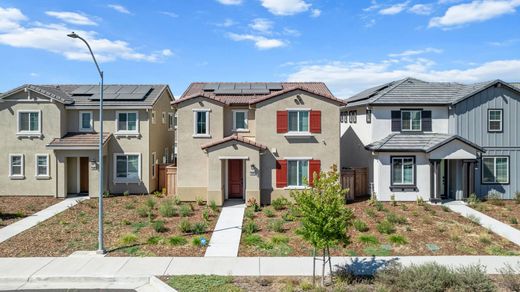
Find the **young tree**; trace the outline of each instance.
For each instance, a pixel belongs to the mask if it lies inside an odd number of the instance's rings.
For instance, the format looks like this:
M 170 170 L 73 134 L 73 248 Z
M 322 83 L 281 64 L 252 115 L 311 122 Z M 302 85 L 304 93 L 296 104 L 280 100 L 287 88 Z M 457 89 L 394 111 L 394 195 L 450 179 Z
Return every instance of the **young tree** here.
M 295 208 L 300 214 L 301 226 L 296 232 L 314 247 L 314 255 L 317 250 L 321 250 L 323 255 L 322 276 L 322 286 L 324 282 L 326 263 L 328 262 L 332 277 L 332 269 L 330 259 L 330 247 L 340 244 L 345 245 L 349 244 L 348 228 L 351 224 L 353 216 L 352 211 L 345 206 L 345 196 L 346 190 L 341 187 L 339 176 L 336 166 L 334 164 L 328 172 L 322 172 L 318 175 L 314 174 L 312 188 L 291 192 L 291 196 L 295 201 Z M 315 278 L 315 257 L 313 263 L 313 283 Z

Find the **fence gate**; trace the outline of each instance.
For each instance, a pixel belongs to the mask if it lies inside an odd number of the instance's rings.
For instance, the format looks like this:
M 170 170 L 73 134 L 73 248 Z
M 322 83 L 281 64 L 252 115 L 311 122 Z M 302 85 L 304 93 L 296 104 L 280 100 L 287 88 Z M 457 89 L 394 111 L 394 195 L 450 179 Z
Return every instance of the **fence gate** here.
M 369 195 L 368 182 L 368 168 L 351 168 L 349 169 L 342 170 L 341 175 L 341 184 L 344 189 L 348 189 L 346 196 L 346 200 L 351 201 L 358 197 Z

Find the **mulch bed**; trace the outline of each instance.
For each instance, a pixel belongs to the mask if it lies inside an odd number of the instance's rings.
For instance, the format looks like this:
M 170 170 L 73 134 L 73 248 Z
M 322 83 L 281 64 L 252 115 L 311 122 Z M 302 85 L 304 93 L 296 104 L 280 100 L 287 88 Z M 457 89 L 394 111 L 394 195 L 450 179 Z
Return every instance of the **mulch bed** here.
M 427 204 L 419 205 L 414 202 L 397 202 L 395 206 L 391 202 L 380 203 L 379 209 L 367 201 L 359 201 L 347 205 L 353 212 L 355 218 L 364 222 L 368 227 L 368 231 L 360 232 L 351 226 L 348 233 L 352 242 L 345 247 L 339 246 L 331 249 L 331 254 L 338 256 L 369 256 L 398 255 L 403 256 L 426 255 L 520 255 L 520 247 L 505 239 L 488 231 L 470 220 L 439 206 Z M 276 216 L 268 218 L 264 211 L 256 212 L 253 220 L 258 226 L 260 230 L 253 235 L 260 235 L 263 243 L 246 245 L 246 233 L 242 236 L 239 256 L 312 256 L 312 247 L 294 232 L 299 227 L 298 218 L 293 221 L 285 221 L 284 226 L 285 230 L 281 233 L 269 230 L 270 223 L 274 220 L 283 220 L 284 214 L 291 213 L 289 209 L 277 211 L 269 207 L 263 207 L 272 209 Z M 399 217 L 407 222 L 394 223 L 395 232 L 391 234 L 383 234 L 377 230 L 377 224 L 390 217 Z M 396 235 L 400 235 L 406 243 L 398 243 L 390 239 Z M 273 244 L 273 236 L 280 243 L 280 236 L 289 242 Z M 370 237 L 369 240 L 362 241 L 359 236 Z M 245 218 L 245 223 L 250 219 Z
M 161 198 L 150 195 L 130 196 L 109 197 L 104 199 L 105 244 L 110 256 L 203 256 L 206 248 L 192 244 L 192 239 L 204 237 L 209 241 L 218 217 L 218 212 L 211 211 L 209 207 L 196 204 L 180 203 L 192 207 L 192 214 L 186 218 L 179 215 L 172 217 L 165 217 L 160 214 L 159 208 L 167 200 L 173 201 L 171 197 L 165 197 Z M 98 218 L 97 199 L 90 199 L 82 202 L 71 208 L 0 244 L 0 257 L 57 256 L 67 256 L 75 251 L 84 250 L 97 250 Z M 202 234 L 183 233 L 179 227 L 181 220 L 187 220 L 192 224 L 199 222 L 206 222 L 203 218 L 203 210 L 209 214 L 209 219 L 206 223 L 207 231 Z M 151 214 L 151 218 L 139 211 L 145 208 L 148 200 L 156 201 Z M 187 243 L 180 245 L 173 245 L 169 243 L 169 237 L 177 236 L 185 238 Z M 154 221 L 164 221 L 165 230 L 160 233 L 153 228 Z M 174 206 L 178 211 L 181 206 Z
M 2 228 L 24 218 L 29 216 L 42 210 L 61 201 L 61 199 L 50 197 L 21 196 L 20 196 L 14 197 L 0 197 L 0 228 Z
M 485 214 L 509 225 L 515 228 L 520 229 L 520 204 L 515 201 L 505 200 L 498 201 L 488 201 L 479 203 L 471 206 L 477 210 Z

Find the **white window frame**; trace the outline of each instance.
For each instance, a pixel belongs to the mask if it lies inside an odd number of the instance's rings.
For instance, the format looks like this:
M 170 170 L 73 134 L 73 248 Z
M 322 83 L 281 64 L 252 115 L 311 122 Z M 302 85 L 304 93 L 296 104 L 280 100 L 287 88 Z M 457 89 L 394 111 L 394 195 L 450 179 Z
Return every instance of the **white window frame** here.
M 501 109 L 489 109 L 488 112 L 488 123 L 487 121 L 488 127 L 488 132 L 502 132 L 503 126 L 503 110 Z M 499 112 L 500 114 L 500 119 L 498 120 L 491 120 L 491 112 Z M 491 129 L 491 127 L 490 126 L 492 121 L 495 122 L 500 122 L 500 129 Z
M 299 163 L 304 161 L 307 162 L 307 179 L 309 179 L 310 163 L 311 159 L 313 158 L 301 157 L 295 157 L 293 158 L 287 158 L 285 159 L 287 164 L 287 175 L 286 182 L 287 180 L 287 185 L 286 189 L 303 189 L 308 188 L 308 185 L 305 185 L 303 181 L 297 182 L 297 185 L 289 185 L 289 162 L 292 161 L 292 162 L 296 161 L 298 165 L 297 164 L 296 170 L 297 168 L 297 180 L 300 180 L 300 175 L 299 171 L 300 171 Z
M 483 155 L 481 165 L 482 163 L 482 172 L 481 176 L 482 184 L 509 184 L 510 180 L 510 160 L 508 156 L 484 156 Z M 507 162 L 507 181 L 505 182 L 498 182 L 496 172 L 497 174 L 497 164 L 496 162 L 497 158 L 501 158 L 501 159 L 505 158 Z M 493 171 L 494 181 L 490 182 L 484 182 L 484 160 L 487 159 L 493 159 Z
M 42 132 L 42 114 L 41 110 L 18 110 L 17 113 L 17 135 L 20 136 L 41 136 Z M 38 130 L 34 131 L 22 131 L 20 128 L 20 115 L 23 113 L 37 113 L 38 115 Z
M 93 130 L 93 112 L 91 111 L 79 111 L 79 131 L 82 132 L 92 132 Z M 91 127 L 89 128 L 83 128 L 82 122 L 83 120 L 82 118 L 83 114 L 89 114 L 90 116 L 90 123 Z
M 151 157 L 151 165 L 152 169 L 151 174 L 152 172 L 152 178 L 155 178 L 156 176 L 156 152 L 152 152 Z
M 403 156 L 401 157 L 392 157 L 391 160 L 391 178 L 390 178 L 392 187 L 393 186 L 412 186 L 416 184 L 416 176 L 415 178 L 416 172 L 416 160 L 414 157 L 410 156 Z M 412 161 L 412 182 L 410 183 L 405 183 L 404 180 L 404 160 L 408 160 L 406 159 L 411 159 Z M 394 176 L 393 178 L 394 168 L 394 161 L 396 160 L 400 160 L 402 161 L 401 166 L 402 164 L 401 175 L 401 182 L 399 183 L 394 182 Z
M 161 116 L 162 122 L 162 124 L 166 124 L 166 112 L 162 112 Z
M 139 112 L 137 111 L 117 111 L 116 114 L 116 134 L 128 134 L 135 135 L 139 134 L 140 127 L 139 126 Z M 136 130 L 129 131 L 127 130 L 120 130 L 119 127 L 119 115 L 122 114 L 126 114 L 128 115 L 130 113 L 135 113 L 136 115 Z M 127 129 L 128 127 L 128 118 L 127 120 Z
M 141 166 L 142 164 L 141 153 L 114 153 L 113 156 L 113 163 L 114 167 L 113 172 L 113 179 L 114 183 L 140 183 L 142 179 L 142 175 Z M 118 178 L 117 175 L 117 157 L 122 156 L 132 156 L 134 155 L 138 156 L 138 179 Z M 128 173 L 128 167 L 127 169 L 127 175 Z
M 422 131 L 422 110 L 416 110 L 413 109 L 409 110 L 401 110 L 401 131 L 406 132 L 418 132 Z M 406 112 L 410 112 L 410 127 L 409 129 L 405 129 L 403 125 L 404 125 L 403 120 L 403 113 Z M 419 129 L 413 129 L 413 117 L 412 113 L 414 113 L 417 112 L 419 113 Z
M 153 110 L 151 112 L 151 120 L 152 124 L 156 124 L 156 112 L 157 111 Z
M 193 137 L 198 138 L 209 138 L 211 137 L 210 132 L 210 117 L 209 113 L 212 111 L 209 109 L 193 109 Z M 199 113 L 205 113 L 206 117 L 206 133 L 197 133 L 197 114 Z
M 310 113 L 311 109 L 287 109 L 287 124 L 288 134 L 310 134 L 310 118 L 311 120 Z M 298 121 L 297 126 L 299 128 L 295 131 L 291 131 L 289 128 L 290 123 L 289 118 L 289 113 L 292 112 L 296 112 L 298 113 L 297 118 Z M 307 112 L 308 116 L 307 127 L 307 131 L 302 131 L 300 128 L 300 113 L 302 112 Z
M 170 131 L 174 131 L 176 127 L 175 124 L 175 113 L 171 112 L 169 112 L 168 115 L 168 130 Z
M 233 117 L 233 131 L 238 132 L 249 132 L 248 121 L 248 110 L 234 110 L 232 111 Z M 244 113 L 244 122 L 245 128 L 237 128 L 236 125 L 236 120 L 237 122 L 236 115 L 238 113 Z
M 9 177 L 12 179 L 24 179 L 25 177 L 25 161 L 24 156 L 23 154 L 15 153 L 13 154 L 9 154 Z M 19 174 L 13 174 L 12 171 L 12 158 L 15 157 L 21 157 L 21 162 L 20 169 L 21 173 Z
M 35 177 L 38 178 L 48 178 L 50 175 L 49 167 L 50 163 L 49 158 L 49 154 L 35 154 Z M 40 157 L 45 157 L 46 159 L 46 166 L 45 164 L 46 169 L 46 173 L 44 174 L 39 174 L 38 171 L 38 166 L 39 168 L 38 162 L 38 158 Z

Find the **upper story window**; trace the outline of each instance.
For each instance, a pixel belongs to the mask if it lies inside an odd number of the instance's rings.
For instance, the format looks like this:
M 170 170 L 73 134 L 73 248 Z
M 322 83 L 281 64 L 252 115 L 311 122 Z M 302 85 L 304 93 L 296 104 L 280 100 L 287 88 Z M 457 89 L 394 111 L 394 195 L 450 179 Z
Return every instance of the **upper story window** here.
M 194 109 L 194 137 L 210 137 L 209 124 L 209 114 L 210 110 L 208 109 Z
M 156 113 L 157 112 L 153 111 L 151 113 L 151 120 L 152 124 L 156 124 Z
M 176 127 L 176 121 L 175 117 L 176 113 L 170 113 L 172 112 L 168 113 L 168 129 L 170 130 L 174 130 Z
M 234 110 L 233 113 L 233 130 L 236 131 L 241 131 L 248 130 L 248 111 L 246 110 Z
M 23 111 L 18 111 L 18 125 L 17 134 L 26 135 L 41 135 L 41 112 L 38 110 L 33 111 L 25 110 Z
M 357 111 L 355 110 L 353 111 L 351 111 L 351 118 L 352 116 L 351 120 L 351 123 L 357 123 Z
M 115 173 L 116 181 L 138 181 L 140 178 L 140 154 L 115 154 Z
M 93 116 L 92 112 L 88 111 L 83 111 L 79 112 L 79 131 L 86 132 L 93 131 Z
M 347 123 L 348 119 L 347 120 L 348 116 L 348 112 L 346 111 L 344 111 L 340 113 L 340 122 L 343 123 Z
M 392 170 L 391 168 L 392 176 L 392 185 L 415 185 L 415 157 L 392 157 Z
M 366 110 L 366 123 L 369 124 L 371 123 L 371 110 Z
M 291 110 L 289 111 L 288 112 L 288 131 L 291 132 L 309 132 L 309 111 L 305 110 L 306 111 L 300 110 Z
M 162 112 L 162 114 L 161 118 L 162 124 L 166 124 L 166 112 Z
M 9 177 L 10 177 L 14 179 L 19 178 L 23 178 L 24 176 L 24 156 L 21 154 L 13 154 L 9 155 Z
M 489 110 L 488 111 L 488 132 L 502 132 L 503 126 L 503 110 L 501 109 L 491 109 Z
M 482 157 L 482 182 L 485 184 L 505 184 L 509 183 L 509 157 L 503 156 L 501 157 Z
M 404 131 L 421 131 L 421 115 L 422 111 L 420 110 L 402 110 L 401 113 L 401 130 Z
M 127 133 L 134 134 L 138 133 L 138 113 L 136 112 L 118 112 L 117 115 L 117 127 L 116 132 L 121 133 Z

